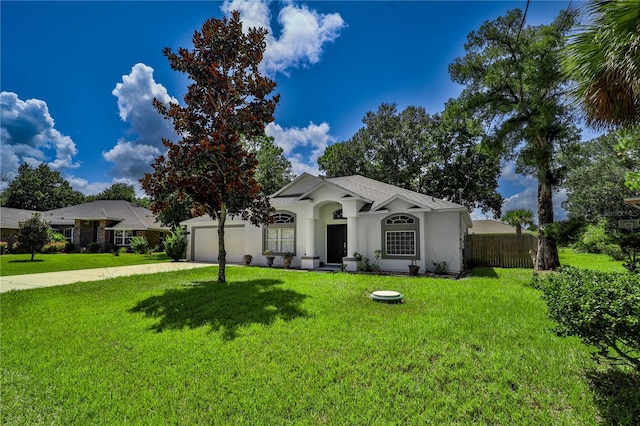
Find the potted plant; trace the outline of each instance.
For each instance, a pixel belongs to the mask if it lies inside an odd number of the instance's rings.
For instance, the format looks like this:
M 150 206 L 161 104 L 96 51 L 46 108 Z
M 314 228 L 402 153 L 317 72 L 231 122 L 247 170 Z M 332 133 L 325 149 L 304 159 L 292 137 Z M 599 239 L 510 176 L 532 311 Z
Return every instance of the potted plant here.
M 245 254 L 243 257 L 244 262 L 247 266 L 251 264 L 253 257 L 251 254 Z
M 288 269 L 290 267 L 293 256 L 294 255 L 290 252 L 288 251 L 282 254 L 282 255 L 284 266 L 284 267 Z
M 267 265 L 268 267 L 272 267 L 273 266 L 273 262 L 275 257 L 270 250 L 265 250 L 263 253 L 265 256 L 267 260 Z
M 407 266 L 409 266 L 409 275 L 412 276 L 417 276 L 420 268 L 420 266 L 416 265 L 416 259 L 414 258 L 411 259 L 411 264 Z

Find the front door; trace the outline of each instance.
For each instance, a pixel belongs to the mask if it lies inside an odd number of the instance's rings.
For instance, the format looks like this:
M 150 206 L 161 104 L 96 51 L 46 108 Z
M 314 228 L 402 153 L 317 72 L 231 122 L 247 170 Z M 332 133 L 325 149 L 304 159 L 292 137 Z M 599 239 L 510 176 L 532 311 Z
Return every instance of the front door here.
M 342 264 L 342 258 L 347 256 L 347 224 L 339 224 L 337 225 L 327 225 L 327 263 L 333 263 Z

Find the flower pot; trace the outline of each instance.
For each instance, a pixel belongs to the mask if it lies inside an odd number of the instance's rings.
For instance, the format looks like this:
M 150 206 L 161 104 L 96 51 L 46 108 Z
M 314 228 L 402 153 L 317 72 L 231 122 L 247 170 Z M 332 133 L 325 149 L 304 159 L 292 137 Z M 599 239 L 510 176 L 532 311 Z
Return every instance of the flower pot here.
M 287 270 L 291 265 L 292 258 L 284 258 L 283 261 L 284 266 Z
M 412 276 L 417 276 L 420 268 L 420 266 L 416 265 L 409 265 L 409 275 Z
M 245 265 L 249 265 L 252 261 L 252 256 L 250 255 L 244 255 L 243 258 Z
M 267 265 L 268 267 L 272 267 L 275 256 L 266 256 L 267 261 Z

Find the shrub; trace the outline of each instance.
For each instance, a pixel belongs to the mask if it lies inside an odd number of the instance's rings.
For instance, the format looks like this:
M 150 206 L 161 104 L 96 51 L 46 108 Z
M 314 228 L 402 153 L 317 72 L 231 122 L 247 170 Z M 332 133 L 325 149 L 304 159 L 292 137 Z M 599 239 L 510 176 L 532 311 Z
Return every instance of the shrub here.
M 609 243 L 609 238 L 606 231 L 606 221 L 603 220 L 596 225 L 588 225 L 581 238 L 572 246 L 576 251 L 588 253 L 601 253 L 598 247 Z
M 53 254 L 60 253 L 64 252 L 67 244 L 66 242 L 50 242 L 46 244 L 45 244 L 41 250 L 42 253 L 47 254 Z
M 358 262 L 358 270 L 366 272 L 376 272 L 380 270 L 378 263 L 381 256 L 381 250 L 377 250 L 374 252 L 375 260 L 372 264 L 369 259 L 370 258 L 365 257 L 361 254 L 356 252 L 352 255 Z
M 186 234 L 184 228 L 178 227 L 175 231 L 171 231 L 164 241 L 165 254 L 175 261 L 177 261 L 185 257 L 186 253 L 186 245 L 187 247 Z
M 616 244 L 602 244 L 597 246 L 600 252 L 608 256 L 614 260 L 619 261 L 623 261 L 625 258 L 625 254 L 620 246 Z
M 89 252 L 90 253 L 96 253 L 100 252 L 101 246 L 96 242 L 92 242 L 88 244 L 87 249 Z
M 134 253 L 139 254 L 145 254 L 149 248 L 149 244 L 147 239 L 143 236 L 133 236 L 130 240 L 130 246 Z
M 60 232 L 55 232 L 50 229 L 49 230 L 49 241 L 52 242 L 65 242 L 67 241 L 63 234 L 59 233 Z
M 583 219 L 570 218 L 570 219 L 565 220 L 548 224 L 545 230 L 546 235 L 550 236 L 555 240 L 558 246 L 566 247 L 576 243 L 584 232 L 586 227 L 586 224 Z
M 448 271 L 448 266 L 447 262 L 443 261 L 444 262 L 432 262 L 434 267 L 434 273 L 437 275 L 443 275 L 447 273 Z
M 65 245 L 64 253 L 71 253 L 75 251 L 76 249 L 76 247 L 74 243 L 68 242 Z
M 607 273 L 564 266 L 557 272 L 542 276 L 535 273 L 532 284 L 543 292 L 543 298 L 547 304 L 550 318 L 557 323 L 556 332 L 562 336 L 574 335 L 579 337 L 586 343 L 596 348 L 595 356 L 610 360 L 617 364 L 628 364 L 640 372 L 640 275 L 625 273 Z
M 9 246 L 8 242 L 0 241 L 0 255 L 6 254 L 9 250 Z

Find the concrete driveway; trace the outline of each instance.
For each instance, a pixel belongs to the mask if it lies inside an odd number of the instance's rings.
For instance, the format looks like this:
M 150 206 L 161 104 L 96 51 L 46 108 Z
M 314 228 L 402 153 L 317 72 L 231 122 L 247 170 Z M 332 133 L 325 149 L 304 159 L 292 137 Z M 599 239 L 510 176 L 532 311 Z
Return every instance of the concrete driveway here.
M 211 263 L 189 262 L 169 262 L 162 263 L 117 267 L 102 268 L 68 271 L 0 277 L 0 293 L 12 290 L 20 290 L 54 286 L 80 282 L 102 280 L 117 277 L 164 272 L 168 272 L 213 266 L 215 265 Z

